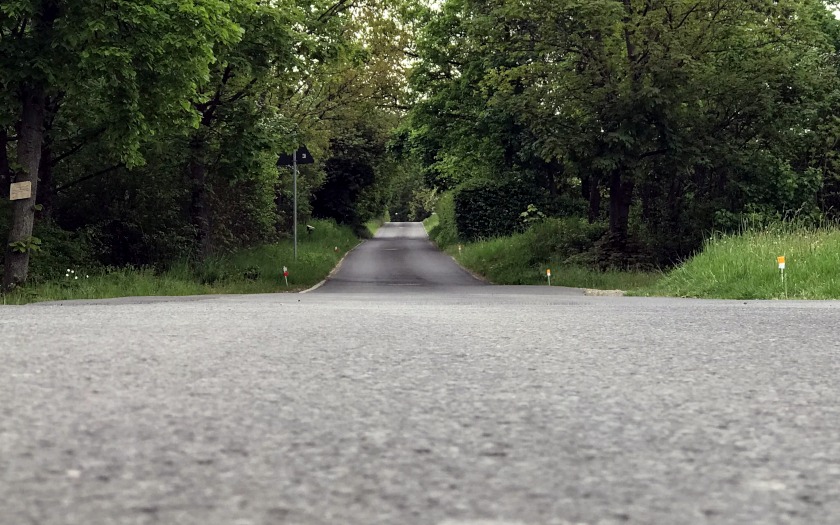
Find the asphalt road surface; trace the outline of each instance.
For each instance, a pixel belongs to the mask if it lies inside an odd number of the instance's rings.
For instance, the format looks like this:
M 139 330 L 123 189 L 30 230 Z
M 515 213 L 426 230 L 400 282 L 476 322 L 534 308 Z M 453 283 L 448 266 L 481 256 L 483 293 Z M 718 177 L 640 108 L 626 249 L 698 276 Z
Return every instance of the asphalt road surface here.
M 472 278 L 430 247 L 418 225 L 392 224 L 350 255 L 332 281 L 313 293 L 39 305 L 0 308 L 0 524 L 298 524 L 492 525 L 585 524 L 835 524 L 840 522 L 840 352 L 838 303 L 697 301 L 582 296 L 577 290 L 488 286 Z

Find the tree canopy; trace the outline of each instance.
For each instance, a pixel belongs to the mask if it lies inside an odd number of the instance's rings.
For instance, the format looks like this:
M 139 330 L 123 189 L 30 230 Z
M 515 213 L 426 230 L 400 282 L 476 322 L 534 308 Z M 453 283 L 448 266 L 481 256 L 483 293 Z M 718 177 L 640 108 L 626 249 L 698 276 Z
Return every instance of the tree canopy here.
M 590 221 L 608 220 L 607 251 L 619 253 L 641 249 L 630 237 L 642 237 L 659 260 L 676 260 L 698 247 L 703 232 L 735 225 L 744 214 L 818 214 L 831 206 L 823 198 L 824 183 L 837 177 L 824 158 L 834 146 L 835 133 L 830 123 L 837 93 L 837 22 L 825 4 L 817 0 L 608 0 L 495 1 L 448 0 L 426 26 L 417 41 L 420 59 L 411 83 L 421 95 L 403 137 L 426 163 L 428 180 L 442 188 L 454 188 L 468 180 L 510 178 L 545 188 L 562 208 L 555 213 L 581 213 L 563 194 L 585 197 Z

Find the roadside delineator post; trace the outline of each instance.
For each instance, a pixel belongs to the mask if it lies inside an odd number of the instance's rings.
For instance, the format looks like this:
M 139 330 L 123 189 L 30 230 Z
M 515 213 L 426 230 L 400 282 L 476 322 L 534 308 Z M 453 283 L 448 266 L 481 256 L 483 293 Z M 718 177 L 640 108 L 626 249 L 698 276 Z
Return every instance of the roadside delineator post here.
M 285 282 L 287 288 L 289 286 L 288 279 L 289 271 L 288 273 L 288 268 L 284 266 L 283 269 L 283 275 Z
M 787 285 L 785 277 L 786 260 L 786 256 L 777 257 L 777 260 L 781 276 L 785 291 L 785 299 L 788 296 L 787 291 Z
M 551 286 L 551 269 L 547 269 L 546 272 L 548 283 L 549 286 Z

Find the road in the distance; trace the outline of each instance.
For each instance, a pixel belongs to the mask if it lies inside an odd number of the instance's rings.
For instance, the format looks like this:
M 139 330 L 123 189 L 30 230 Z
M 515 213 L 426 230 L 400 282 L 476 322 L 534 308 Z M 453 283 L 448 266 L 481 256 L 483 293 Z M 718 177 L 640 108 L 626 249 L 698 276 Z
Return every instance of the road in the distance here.
M 364 256 L 364 247 L 349 257 L 337 279 L 311 294 L 5 307 L 0 317 L 0 524 L 525 524 L 837 523 L 840 518 L 840 412 L 837 303 L 748 302 L 586 297 L 569 291 L 465 284 L 452 294 L 439 286 L 411 286 L 396 272 L 389 283 L 354 283 L 354 255 Z M 393 246 L 406 246 L 413 235 L 399 234 Z
M 408 287 L 417 287 L 426 291 L 433 290 L 439 293 L 463 293 L 462 288 L 481 286 L 485 284 L 471 275 L 433 245 L 429 240 L 421 223 L 385 223 L 374 238 L 361 245 L 344 261 L 339 270 L 319 292 L 405 292 Z

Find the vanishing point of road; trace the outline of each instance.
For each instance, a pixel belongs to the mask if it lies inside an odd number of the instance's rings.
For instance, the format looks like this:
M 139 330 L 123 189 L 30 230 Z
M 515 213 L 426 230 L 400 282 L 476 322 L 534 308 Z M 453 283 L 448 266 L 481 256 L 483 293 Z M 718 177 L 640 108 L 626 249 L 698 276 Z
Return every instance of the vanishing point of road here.
M 0 308 L 0 524 L 461 525 L 676 524 L 837 524 L 840 520 L 840 304 L 835 302 L 760 302 L 588 297 L 578 290 L 543 287 L 495 287 L 477 280 L 431 246 L 419 224 L 391 223 L 351 254 L 331 280 L 313 293 L 74 302 Z

